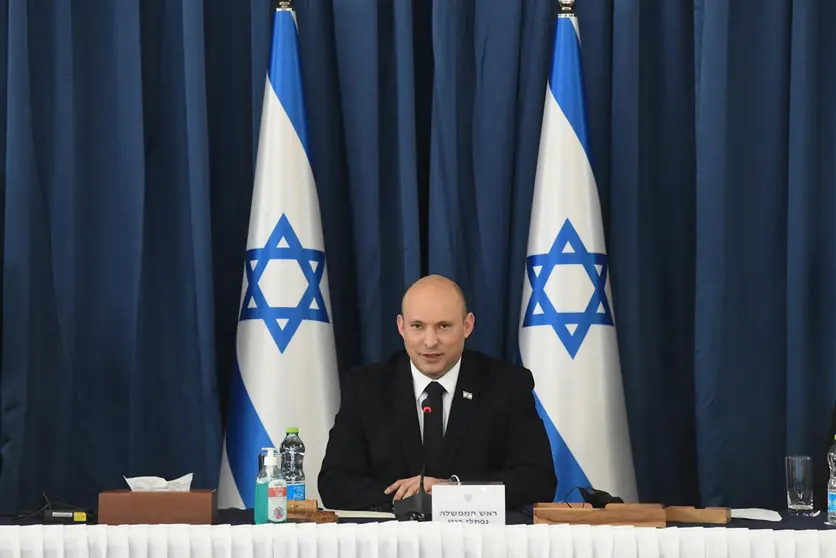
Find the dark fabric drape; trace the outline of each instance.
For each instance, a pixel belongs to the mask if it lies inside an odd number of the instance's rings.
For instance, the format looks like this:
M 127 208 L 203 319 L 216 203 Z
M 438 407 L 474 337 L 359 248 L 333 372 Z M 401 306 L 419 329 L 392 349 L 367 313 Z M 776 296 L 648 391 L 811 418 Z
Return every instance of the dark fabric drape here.
M 137 2 L 113 5 L 87 0 L 67 2 L 11 2 L 2 22 L 4 96 L 2 158 L 4 162 L 3 347 L 0 392 L 0 507 L 4 513 L 41 506 L 43 494 L 75 505 L 93 506 L 99 490 L 125 487 L 122 475 L 154 475 L 169 478 L 194 472 L 194 487 L 217 486 L 227 385 L 233 359 L 258 130 L 269 46 L 271 1 Z M 319 185 L 340 364 L 346 366 L 381 357 L 398 346 L 395 318 L 403 288 L 420 275 L 418 174 L 415 141 L 413 14 L 410 8 L 301 1 L 297 3 L 314 170 Z
M 9 5 L 5 233 L 3 302 L 2 451 L 5 465 L 0 482 L 3 508 L 37 504 L 41 493 L 88 505 L 99 489 L 117 486 L 121 475 L 156 474 L 169 477 L 195 471 L 195 485 L 208 485 L 214 481 L 208 463 L 218 463 L 219 422 L 214 360 L 212 262 L 202 44 L 189 38 L 200 33 L 201 5 L 159 6 L 52 2 L 34 7 L 17 1 Z
M 581 31 L 583 40 L 588 86 L 592 144 L 597 155 L 594 167 L 598 181 L 610 257 L 615 313 L 639 494 L 647 501 L 694 503 L 702 501 L 696 471 L 699 448 L 696 444 L 694 337 L 696 221 L 695 206 L 696 156 L 694 62 L 694 7 L 688 3 L 656 1 L 640 9 L 638 1 L 617 2 L 611 13 L 588 18 L 580 11 Z M 596 37 L 608 34 L 612 56 L 611 63 L 595 51 Z M 598 76 L 600 83 L 590 81 Z
M 832 50 L 836 21 L 831 4 L 770 1 L 752 7 L 730 3 L 617 0 L 613 2 L 578 2 L 594 168 L 599 188 L 610 257 L 615 312 L 638 483 L 643 501 L 718 505 L 779 507 L 785 505 L 783 455 L 808 452 L 821 464 L 826 452 L 828 413 L 836 396 L 836 376 L 831 372 L 834 301 L 827 279 L 836 258 L 833 225 L 836 82 L 832 58 L 821 54 Z M 525 115 L 542 109 L 545 81 L 543 52 L 549 45 L 553 2 L 542 0 L 514 7 L 500 2 L 440 2 L 434 5 L 436 63 L 431 172 L 429 271 L 450 275 L 463 284 L 478 319 L 471 345 L 502 358 L 514 359 L 531 191 L 539 141 L 539 118 Z M 822 490 L 827 481 L 820 466 L 815 487 Z
M 196 486 L 216 486 L 228 375 L 232 363 L 273 0 L 109 3 L 19 0 L 0 12 L 0 186 L 2 190 L 2 375 L 0 379 L 0 508 L 8 512 L 41 504 L 41 493 L 80 505 L 93 505 L 98 490 L 123 486 L 121 475 L 176 476 L 194 471 Z M 836 396 L 835 299 L 828 282 L 836 263 L 833 217 L 836 212 L 836 61 L 836 4 L 766 0 L 753 9 L 743 3 L 593 0 L 578 3 L 593 166 L 601 196 L 621 361 L 639 491 L 643 501 L 713 505 L 783 507 L 783 455 L 808 452 L 817 459 L 816 488 L 823 488 L 829 414 Z M 313 167 L 320 195 L 340 368 L 380 358 L 401 345 L 394 323 L 403 289 L 424 272 L 443 273 L 460 282 L 478 319 L 470 346 L 509 360 L 515 358 L 529 217 L 556 4 L 553 0 L 400 2 L 296 0 Z
M 698 3 L 696 15 L 701 21 L 701 34 L 696 37 L 697 56 L 696 301 L 695 369 L 698 469 L 702 498 L 707 502 L 744 502 L 755 494 L 764 502 L 778 504 L 783 496 L 782 457 L 788 453 L 811 453 L 823 460 L 829 408 L 836 394 L 833 336 L 836 301 L 828 278 L 836 265 L 836 239 L 833 226 L 836 207 L 836 60 L 823 54 L 836 47 L 836 4 L 770 1 L 754 12 L 736 4 Z M 826 486 L 827 478 L 817 478 L 818 485 Z

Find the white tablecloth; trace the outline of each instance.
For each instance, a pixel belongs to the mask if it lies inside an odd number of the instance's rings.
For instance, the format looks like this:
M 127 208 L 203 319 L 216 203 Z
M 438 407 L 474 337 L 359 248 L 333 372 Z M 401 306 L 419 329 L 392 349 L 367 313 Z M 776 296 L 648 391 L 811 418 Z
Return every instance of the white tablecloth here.
M 0 526 L 0 558 L 173 558 L 177 557 L 246 558 L 288 557 L 293 558 L 420 558 L 496 557 L 543 558 L 572 557 L 593 558 L 628 557 L 669 558 L 836 558 L 836 531 L 782 531 L 715 528 L 671 528 L 663 529 L 620 527 L 560 526 L 475 526 L 456 524 L 387 522 L 363 524 L 293 524 L 278 526 L 221 525 L 211 526 L 159 525 L 141 526 Z

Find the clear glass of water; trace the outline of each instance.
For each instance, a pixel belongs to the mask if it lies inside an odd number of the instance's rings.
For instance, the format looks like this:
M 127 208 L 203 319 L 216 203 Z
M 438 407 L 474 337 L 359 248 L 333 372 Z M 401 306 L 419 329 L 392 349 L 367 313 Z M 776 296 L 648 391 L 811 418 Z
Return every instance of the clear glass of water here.
M 785 456 L 785 463 L 787 504 L 790 512 L 800 515 L 811 515 L 814 510 L 812 469 L 813 465 L 811 456 Z

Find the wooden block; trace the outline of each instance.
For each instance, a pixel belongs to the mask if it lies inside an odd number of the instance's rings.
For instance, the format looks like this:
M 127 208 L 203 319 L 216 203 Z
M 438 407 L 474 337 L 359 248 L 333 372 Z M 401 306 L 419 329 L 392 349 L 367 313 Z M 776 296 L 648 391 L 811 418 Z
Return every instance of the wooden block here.
M 289 512 L 288 519 L 298 522 L 325 523 L 338 523 L 338 517 L 334 511 L 318 511 L 313 513 L 305 513 Z
M 288 500 L 288 514 L 297 513 L 315 513 L 319 511 L 318 502 L 317 500 Z
M 327 523 L 337 523 L 338 517 L 333 511 L 319 511 L 318 500 L 304 500 L 300 501 L 294 500 L 288 500 L 288 519 L 298 522 Z
M 700 509 L 688 506 L 670 506 L 665 509 L 667 522 L 682 523 L 709 524 L 728 524 L 731 519 L 731 509 L 722 507 L 712 507 Z
M 558 503 L 543 503 L 535 505 L 533 513 L 535 524 L 562 524 L 607 525 L 627 525 L 639 527 L 666 527 L 665 508 L 659 504 L 610 504 L 603 508 L 593 508 L 589 505 Z

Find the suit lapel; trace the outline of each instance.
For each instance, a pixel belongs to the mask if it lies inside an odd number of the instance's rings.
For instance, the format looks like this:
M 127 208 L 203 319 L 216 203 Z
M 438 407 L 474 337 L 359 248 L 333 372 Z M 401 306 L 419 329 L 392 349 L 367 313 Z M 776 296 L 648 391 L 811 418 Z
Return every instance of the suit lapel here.
M 443 444 L 444 453 L 448 468 L 452 467 L 453 459 L 464 434 L 477 400 L 482 379 L 477 362 L 466 350 L 463 355 L 458 381 L 454 393 Z
M 420 475 L 423 459 L 423 447 L 417 413 L 416 399 L 414 393 L 413 382 L 408 357 L 404 354 L 397 362 L 394 381 L 392 402 L 396 419 L 398 436 L 409 467 L 410 475 Z

